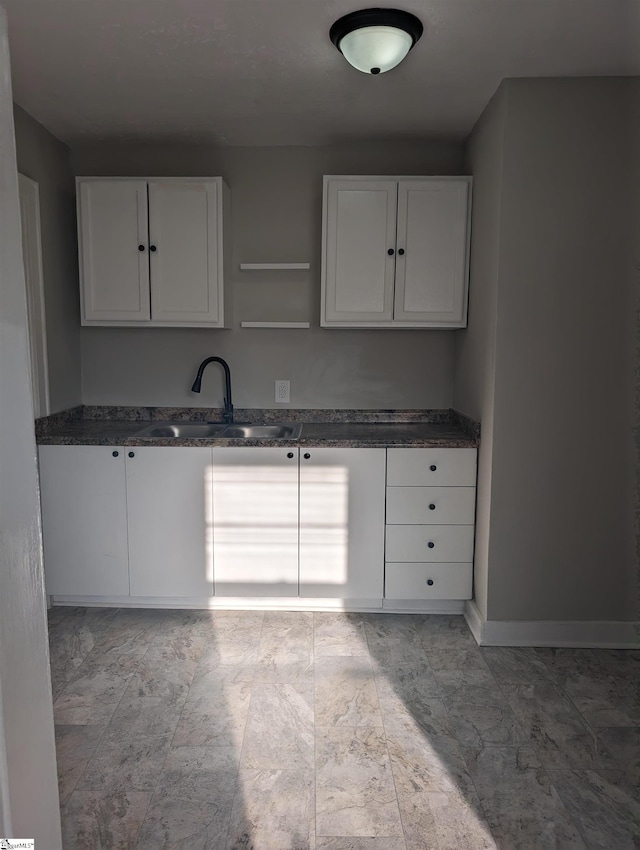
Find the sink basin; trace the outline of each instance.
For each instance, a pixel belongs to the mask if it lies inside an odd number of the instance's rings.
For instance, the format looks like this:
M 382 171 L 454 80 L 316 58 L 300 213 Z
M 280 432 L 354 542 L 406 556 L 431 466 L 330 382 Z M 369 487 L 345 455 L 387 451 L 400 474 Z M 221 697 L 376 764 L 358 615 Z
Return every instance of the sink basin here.
M 227 426 L 223 434 L 224 438 L 264 439 L 287 439 L 294 440 L 299 439 L 302 429 L 302 423 L 278 423 L 276 424 L 232 424 Z
M 186 422 L 166 422 L 164 423 L 155 423 L 136 433 L 135 436 L 145 438 L 173 438 L 177 439 L 186 438 L 205 438 L 217 436 L 221 436 L 224 431 L 228 427 L 226 423 Z
M 302 423 L 246 424 L 237 424 L 194 422 L 158 422 L 148 426 L 136 433 L 135 437 L 155 439 L 181 439 L 218 437 L 240 439 L 285 439 L 294 440 L 299 439 L 302 429 Z

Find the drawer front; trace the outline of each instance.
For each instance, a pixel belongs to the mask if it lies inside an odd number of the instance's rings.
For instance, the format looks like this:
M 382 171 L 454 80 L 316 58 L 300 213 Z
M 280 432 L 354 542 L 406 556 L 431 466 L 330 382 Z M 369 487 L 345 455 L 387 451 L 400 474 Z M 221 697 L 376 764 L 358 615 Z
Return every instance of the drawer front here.
M 387 525 L 386 532 L 385 559 L 391 562 L 459 562 L 471 562 L 473 557 L 474 529 L 473 525 Z
M 433 564 L 419 563 L 411 564 L 387 562 L 385 566 L 385 598 L 406 600 L 415 599 L 472 599 L 472 564 L 463 563 L 449 564 Z
M 476 486 L 476 466 L 477 450 L 472 448 L 468 449 L 424 448 L 426 449 L 387 449 L 387 486 Z
M 473 525 L 475 520 L 475 487 L 386 487 L 386 524 L 411 524 L 446 525 L 450 524 Z

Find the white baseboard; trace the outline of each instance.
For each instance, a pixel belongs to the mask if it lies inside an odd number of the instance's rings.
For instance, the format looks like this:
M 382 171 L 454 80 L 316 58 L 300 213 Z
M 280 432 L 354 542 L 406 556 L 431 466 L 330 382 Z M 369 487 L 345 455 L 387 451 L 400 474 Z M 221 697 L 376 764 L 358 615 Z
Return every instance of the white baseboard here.
M 52 596 L 52 604 L 58 606 L 69 606 L 142 608 L 208 610 L 226 610 L 329 611 L 337 610 L 346 611 L 382 611 L 382 599 L 303 598 L 295 597 L 202 597 L 195 598 L 175 597 L 135 597 L 127 596 L 117 597 L 81 596 Z
M 277 597 L 215 597 L 195 598 L 173 597 L 136 597 L 124 596 L 120 597 L 88 596 L 50 596 L 49 605 L 62 606 L 192 609 L 227 610 L 329 611 L 388 613 L 463 614 L 464 600 L 402 600 Z
M 389 613 L 413 613 L 453 615 L 462 614 L 464 609 L 464 601 L 460 600 L 396 600 L 384 599 L 382 605 L 382 611 Z
M 465 619 L 479 646 L 524 646 L 620 649 L 640 649 L 640 623 L 628 621 L 490 621 L 484 620 L 474 601 L 465 602 L 464 613 Z

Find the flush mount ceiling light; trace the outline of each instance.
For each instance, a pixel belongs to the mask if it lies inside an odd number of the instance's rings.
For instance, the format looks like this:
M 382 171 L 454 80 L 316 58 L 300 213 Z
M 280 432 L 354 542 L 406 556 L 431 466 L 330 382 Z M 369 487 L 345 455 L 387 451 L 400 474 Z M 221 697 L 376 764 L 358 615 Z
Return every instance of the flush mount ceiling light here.
M 409 12 L 379 8 L 372 8 L 351 13 L 341 18 L 332 25 L 330 32 L 330 39 L 351 65 L 362 72 L 375 75 L 386 72 L 398 65 L 405 57 L 423 33 L 423 26 L 419 19 Z

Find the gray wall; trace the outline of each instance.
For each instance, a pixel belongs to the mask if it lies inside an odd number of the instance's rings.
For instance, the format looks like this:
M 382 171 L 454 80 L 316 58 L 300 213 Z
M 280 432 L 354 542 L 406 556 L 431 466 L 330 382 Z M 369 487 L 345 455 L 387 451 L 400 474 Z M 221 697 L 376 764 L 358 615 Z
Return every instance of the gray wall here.
M 75 186 L 70 164 L 68 148 L 19 107 L 14 106 L 14 115 L 18 171 L 39 183 L 42 251 L 46 318 L 50 401 L 52 413 L 81 403 L 79 307 L 75 213 Z
M 490 101 L 470 138 L 466 153 L 466 168 L 473 176 L 473 213 L 470 263 L 469 328 L 456 334 L 455 388 L 454 405 L 482 423 L 482 438 L 479 452 L 478 467 L 474 584 L 475 601 L 483 617 L 487 617 L 493 447 L 493 433 L 498 292 L 501 200 L 505 124 L 507 104 L 507 90 L 503 85 Z
M 82 328 L 83 401 L 88 404 L 120 404 L 213 406 L 222 403 L 222 380 L 215 374 L 206 377 L 201 397 L 189 391 L 198 364 L 206 355 L 222 355 L 231 365 L 235 406 L 274 408 L 274 379 L 290 379 L 292 408 L 448 408 L 452 400 L 455 331 L 425 331 L 325 330 L 319 328 L 322 174 L 462 174 L 462 145 L 441 142 L 418 144 L 379 144 L 317 148 L 179 148 L 113 144 L 73 149 L 72 164 L 76 175 L 152 176 L 157 175 L 223 175 L 231 190 L 232 273 L 226 283 L 234 298 L 232 330 Z M 239 262 L 289 262 L 310 261 L 311 272 L 239 272 Z M 240 329 L 240 321 L 311 321 L 311 330 Z
M 455 405 L 474 414 L 483 405 L 493 406 L 493 415 L 482 435 L 492 440 L 492 473 L 488 537 L 487 618 L 495 620 L 631 620 L 636 616 L 637 574 L 633 528 L 634 449 L 633 442 L 634 301 L 640 250 L 633 227 L 640 195 L 637 152 L 640 148 L 639 83 L 638 79 L 513 80 L 503 83 L 507 114 L 503 131 L 497 122 L 493 131 L 505 134 L 498 217 L 493 202 L 484 204 L 475 185 L 476 227 L 486 227 L 499 262 L 486 261 L 485 272 L 495 273 L 496 309 L 483 315 L 472 306 L 470 324 L 479 338 L 495 339 L 494 384 L 474 366 L 465 349 L 473 331 L 460 332 Z M 481 121 L 470 139 L 470 159 L 487 172 L 489 156 L 474 160 L 484 129 Z

